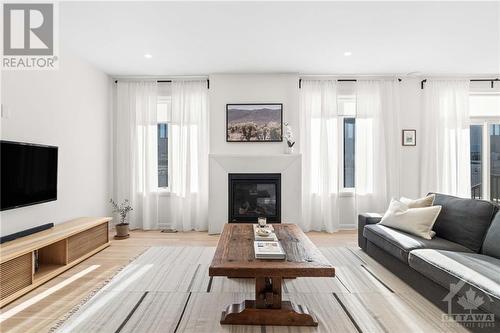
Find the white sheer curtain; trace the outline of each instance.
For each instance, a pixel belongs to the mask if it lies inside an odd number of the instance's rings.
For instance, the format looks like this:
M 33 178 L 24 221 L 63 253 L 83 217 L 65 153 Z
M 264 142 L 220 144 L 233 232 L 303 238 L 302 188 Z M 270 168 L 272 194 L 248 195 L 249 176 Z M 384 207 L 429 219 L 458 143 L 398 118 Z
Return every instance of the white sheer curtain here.
M 469 80 L 427 80 L 423 93 L 424 104 L 423 108 L 421 144 L 421 185 L 420 192 L 424 194 L 431 191 L 466 197 L 470 197 L 471 188 L 470 163 L 470 133 L 469 102 Z
M 355 152 L 355 185 L 357 214 L 369 212 L 382 213 L 387 209 L 391 197 L 399 198 L 400 191 L 399 172 L 399 147 L 400 143 L 399 128 L 399 82 L 390 80 L 357 80 L 357 98 Z
M 172 83 L 172 101 L 170 129 L 171 131 L 169 148 L 171 152 L 169 160 L 170 186 L 171 194 L 169 200 L 168 220 L 172 223 L 174 228 L 184 231 L 193 230 L 208 230 L 208 224 L 208 137 L 208 94 L 206 80 L 194 81 L 174 81 Z
M 341 164 L 339 160 L 340 142 L 337 105 L 337 85 L 336 81 L 323 80 L 319 81 L 311 80 L 302 80 L 302 87 L 300 91 L 300 132 L 303 167 L 302 186 L 302 219 L 300 225 L 303 230 L 307 231 L 312 230 L 333 232 L 339 228 L 339 205 L 338 200 L 339 178 L 339 168 Z
M 114 199 L 121 202 L 125 199 L 129 199 L 134 210 L 130 213 L 129 220 L 131 228 L 154 229 L 158 227 L 157 165 L 157 146 L 156 142 L 157 112 L 157 81 L 129 82 L 118 81 L 116 94 L 115 143 Z

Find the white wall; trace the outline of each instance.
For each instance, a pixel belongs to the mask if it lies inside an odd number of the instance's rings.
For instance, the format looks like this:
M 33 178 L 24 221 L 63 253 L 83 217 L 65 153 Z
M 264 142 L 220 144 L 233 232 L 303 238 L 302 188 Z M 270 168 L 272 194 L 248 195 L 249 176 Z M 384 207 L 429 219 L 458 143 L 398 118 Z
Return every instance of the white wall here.
M 401 196 L 412 198 L 416 198 L 420 196 L 420 157 L 420 149 L 422 141 L 420 127 L 420 118 L 422 113 L 421 104 L 421 97 L 422 91 L 420 85 L 421 79 L 404 78 L 400 85 L 401 89 L 400 104 L 400 115 L 399 119 L 400 125 L 400 130 L 405 129 L 415 129 L 417 134 L 417 146 L 402 146 L 400 141 L 400 192 Z
M 109 127 L 110 123 L 109 100 L 111 81 L 107 75 L 67 53 L 62 53 L 60 57 L 60 68 L 56 71 L 8 71 L 2 73 L 2 104 L 7 116 L 1 119 L 1 139 L 59 146 L 58 173 L 58 197 L 57 201 L 0 212 L 0 234 L 5 235 L 46 223 L 59 223 L 79 216 L 102 216 L 110 214 L 108 209 L 110 168 L 110 138 Z
M 265 74 L 257 75 L 217 74 L 210 76 L 210 152 L 214 158 L 219 158 L 219 154 L 236 155 L 241 154 L 260 155 L 284 153 L 285 143 L 229 143 L 225 141 L 226 111 L 225 107 L 227 103 L 283 102 L 284 106 L 284 121 L 289 121 L 293 128 L 298 142 L 299 140 L 298 124 L 299 112 L 299 105 L 298 74 Z M 420 143 L 419 136 L 420 130 L 421 98 L 420 80 L 416 78 L 404 78 L 401 83 L 401 101 L 399 118 L 400 124 L 399 130 L 406 129 L 417 129 L 417 147 L 403 147 L 400 142 L 400 173 L 394 176 L 400 178 L 401 189 L 401 195 L 413 198 L 419 197 L 419 151 Z M 356 226 L 355 201 L 352 195 L 348 193 L 340 199 L 341 228 L 352 228 Z M 217 212 L 211 211 L 211 219 L 220 218 L 227 210 L 227 206 Z M 296 218 L 300 214 L 295 211 L 290 215 Z M 211 169 L 211 178 L 214 175 Z M 213 178 L 211 184 L 215 183 Z M 296 151 L 300 151 L 298 146 Z
M 210 154 L 283 154 L 286 148 L 286 142 L 272 143 L 226 143 L 226 104 L 235 103 L 283 103 L 283 122 L 288 121 L 294 130 L 296 142 L 296 151 L 300 150 L 299 144 L 298 121 L 298 74 L 265 74 L 257 75 L 215 74 L 210 76 Z
M 282 173 L 282 220 L 289 223 L 299 223 L 300 213 L 301 161 L 299 155 L 292 156 L 284 155 L 287 146 L 285 142 L 271 143 L 242 143 L 226 142 L 226 104 L 235 103 L 283 103 L 283 122 L 289 122 L 294 132 L 296 142 L 295 149 L 299 152 L 298 111 L 298 74 L 216 74 L 210 76 L 210 168 L 209 233 L 219 233 L 228 218 L 228 197 L 227 193 L 228 183 L 228 173 L 258 173 L 263 172 Z

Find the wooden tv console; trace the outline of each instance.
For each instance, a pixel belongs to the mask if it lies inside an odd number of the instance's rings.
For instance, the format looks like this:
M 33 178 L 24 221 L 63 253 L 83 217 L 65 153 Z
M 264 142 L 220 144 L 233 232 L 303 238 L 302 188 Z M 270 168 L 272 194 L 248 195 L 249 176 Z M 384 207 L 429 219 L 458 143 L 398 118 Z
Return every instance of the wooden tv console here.
M 109 224 L 112 219 L 108 217 L 100 218 L 91 218 L 86 217 L 76 219 L 57 225 L 50 229 L 11 241 L 0 245 L 0 308 L 72 267 L 105 248 L 109 246 Z M 35 255 L 38 255 L 38 266 L 35 270 Z

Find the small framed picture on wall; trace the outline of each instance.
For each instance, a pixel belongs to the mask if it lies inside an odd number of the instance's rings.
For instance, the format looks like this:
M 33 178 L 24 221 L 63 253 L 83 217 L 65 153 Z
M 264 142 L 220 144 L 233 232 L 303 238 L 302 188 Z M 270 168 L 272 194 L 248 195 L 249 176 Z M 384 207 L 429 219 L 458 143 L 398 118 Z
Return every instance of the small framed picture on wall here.
M 403 129 L 402 132 L 402 145 L 405 146 L 416 146 L 416 130 L 410 129 Z

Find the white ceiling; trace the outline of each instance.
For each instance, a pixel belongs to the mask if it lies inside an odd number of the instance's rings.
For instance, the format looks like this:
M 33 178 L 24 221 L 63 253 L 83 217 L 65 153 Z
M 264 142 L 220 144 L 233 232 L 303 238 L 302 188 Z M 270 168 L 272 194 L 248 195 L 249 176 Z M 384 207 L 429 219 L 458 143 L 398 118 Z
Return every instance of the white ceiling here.
M 317 3 L 295 2 L 221 2 L 215 3 L 141 2 L 66 2 L 60 4 L 60 44 L 63 49 L 68 48 L 111 75 L 188 75 L 218 73 L 296 72 L 307 74 L 377 74 L 417 72 L 439 74 L 491 74 L 500 72 L 500 2 L 325 2 Z M 151 59 L 143 58 L 146 53 L 153 54 Z M 343 56 L 346 51 L 352 52 L 352 57 Z

